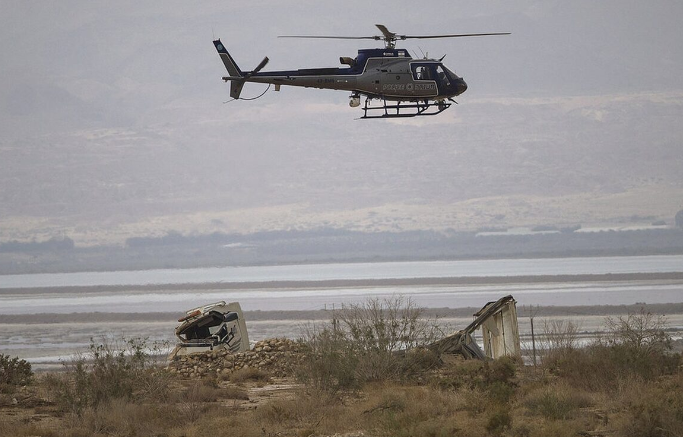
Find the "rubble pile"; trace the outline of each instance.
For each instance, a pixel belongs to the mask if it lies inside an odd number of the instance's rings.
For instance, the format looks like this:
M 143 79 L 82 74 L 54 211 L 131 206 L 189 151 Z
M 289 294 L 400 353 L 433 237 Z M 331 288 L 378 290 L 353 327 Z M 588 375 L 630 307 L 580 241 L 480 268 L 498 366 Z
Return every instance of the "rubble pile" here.
M 167 367 L 168 371 L 183 377 L 196 378 L 211 374 L 228 376 L 233 372 L 241 369 L 252 368 L 264 371 L 270 375 L 276 377 L 291 376 L 294 366 L 302 360 L 302 345 L 289 339 L 270 339 L 257 342 L 249 352 L 231 353 L 225 350 L 209 351 L 174 357 Z

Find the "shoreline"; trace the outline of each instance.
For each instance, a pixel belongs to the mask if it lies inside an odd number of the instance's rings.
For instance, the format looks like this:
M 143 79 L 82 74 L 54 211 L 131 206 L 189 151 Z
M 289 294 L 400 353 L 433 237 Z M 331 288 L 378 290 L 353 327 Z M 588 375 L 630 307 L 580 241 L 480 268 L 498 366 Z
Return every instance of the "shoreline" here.
M 654 273 L 618 273 L 563 275 L 484 276 L 460 277 L 391 278 L 383 279 L 340 279 L 336 280 L 288 281 L 220 282 L 153 284 L 127 285 L 62 286 L 40 287 L 0 288 L 0 295 L 8 294 L 57 293 L 61 291 L 92 293 L 117 291 L 214 290 L 295 289 L 353 287 L 423 286 L 474 285 L 527 284 L 547 283 L 586 282 L 678 281 L 683 281 L 683 272 L 656 272 Z
M 0 314 L 0 325 L 19 325 L 82 323 L 127 323 L 158 322 L 177 323 L 177 318 L 184 314 L 181 312 L 74 312 L 66 313 L 4 314 Z M 683 314 L 683 302 L 679 303 L 614 305 L 541 306 L 518 305 L 517 309 L 520 318 L 530 311 L 534 313 L 535 317 L 550 317 L 571 315 L 576 316 L 602 316 L 625 315 L 643 311 L 659 315 Z M 245 319 L 250 322 L 271 321 L 330 320 L 333 310 L 319 310 L 280 310 L 274 311 L 260 310 L 244 312 Z M 470 317 L 482 308 L 472 307 L 460 308 L 422 308 L 425 317 L 449 318 L 465 318 Z

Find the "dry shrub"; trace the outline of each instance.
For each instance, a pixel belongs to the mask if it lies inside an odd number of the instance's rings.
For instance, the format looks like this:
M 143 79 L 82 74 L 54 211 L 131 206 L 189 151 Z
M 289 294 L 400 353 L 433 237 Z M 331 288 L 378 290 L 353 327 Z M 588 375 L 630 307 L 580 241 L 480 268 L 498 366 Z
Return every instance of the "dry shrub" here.
M 671 350 L 672 340 L 666 331 L 666 321 L 664 316 L 654 314 L 641 310 L 638 314 L 630 313 L 626 317 L 620 316 L 615 319 L 611 317 L 606 318 L 606 323 L 608 330 L 608 334 L 605 339 L 609 345 L 621 345 L 637 351 L 641 354 L 646 356 L 659 355 L 664 352 Z
M 317 389 L 335 392 L 342 390 L 356 390 L 369 381 L 408 380 L 419 377 L 427 370 L 439 364 L 439 358 L 424 347 L 443 335 L 435 319 L 423 317 L 423 311 L 409 299 L 395 297 L 387 299 L 370 299 L 361 304 L 346 305 L 334 312 L 332 322 L 328 325 L 309 329 L 304 336 L 304 342 L 307 346 L 303 364 L 298 372 L 298 376 L 304 383 Z
M 357 417 L 349 413 L 349 409 L 340 403 L 338 399 L 330 397 L 328 393 L 317 391 L 298 391 L 295 399 L 281 399 L 275 400 L 255 410 L 255 416 L 265 429 L 272 430 L 282 429 L 289 430 L 297 430 L 301 432 L 311 431 L 315 434 L 325 434 L 345 431 L 353 428 L 357 423 Z M 274 431 L 272 435 L 277 435 Z
M 567 353 L 552 354 L 544 360 L 544 367 L 553 373 L 565 379 L 574 386 L 595 390 L 616 390 L 623 380 L 638 378 L 653 380 L 658 377 L 675 373 L 681 357 L 670 352 L 671 340 L 666 332 L 664 318 L 655 317 L 648 313 L 642 312 L 615 319 L 607 318 L 608 333 L 593 344 L 581 349 L 575 349 Z
M 495 436 L 501 435 L 505 431 L 512 427 L 512 418 L 510 412 L 508 408 L 503 408 L 499 407 L 492 410 L 489 414 L 486 424 L 486 429 L 489 434 Z
M 615 427 L 621 435 L 628 437 L 634 436 L 659 437 L 679 436 L 683 434 L 683 374 L 679 371 L 677 375 L 654 382 L 633 379 L 622 384 L 614 402 L 613 409 L 621 409 L 625 413 L 615 420 Z
M 62 437 L 64 434 L 58 430 L 52 429 L 49 427 L 45 427 L 34 424 L 21 423 L 13 421 L 9 421 L 0 417 L 0 436 L 25 437 L 33 437 L 37 436 L 46 437 Z
M 166 435 L 190 437 L 254 437 L 296 435 L 298 430 L 306 428 L 306 421 L 297 420 L 279 422 L 263 418 L 269 415 L 268 407 L 272 403 L 280 405 L 280 399 L 247 411 L 219 404 L 211 404 L 204 407 L 199 419 Z
M 582 432 L 578 426 L 575 423 L 566 421 L 551 421 L 538 424 L 525 431 L 529 431 L 529 434 L 524 434 L 530 437 L 574 437 L 582 435 L 591 435 Z
M 463 399 L 456 393 L 430 389 L 425 387 L 386 385 L 368 390 L 369 397 L 363 404 L 363 409 L 361 416 L 366 430 L 372 435 L 395 436 L 440 436 L 463 435 L 484 435 L 483 426 L 478 420 L 467 421 L 462 417 L 456 417 L 463 405 Z M 481 434 L 477 434 L 476 430 L 480 430 Z
M 242 400 L 249 400 L 249 396 L 246 390 L 242 388 L 233 386 L 229 386 L 221 390 L 221 398 L 225 399 Z
M 459 394 L 429 389 L 425 387 L 402 386 L 391 383 L 370 383 L 362 399 L 346 396 L 343 403 L 326 393 L 307 391 L 299 392 L 295 400 L 277 400 L 258 408 L 254 413 L 265 430 L 276 436 L 278 431 L 285 435 L 333 435 L 363 431 L 368 435 L 387 436 L 441 436 L 454 435 L 460 427 L 461 420 L 454 417 L 463 404 Z M 484 436 L 483 426 L 472 419 L 472 423 L 465 421 L 467 429 L 480 429 Z
M 206 403 L 215 402 L 221 399 L 228 399 L 249 400 L 247 392 L 244 388 L 231 385 L 226 387 L 222 387 L 210 380 L 203 379 L 195 381 L 190 385 L 186 387 L 181 391 L 174 393 L 170 400 L 173 403 L 193 402 L 198 403 Z
M 561 320 L 544 320 L 542 334 L 540 335 L 537 348 L 540 355 L 542 364 L 551 363 L 572 353 L 577 349 L 578 343 L 579 325 L 571 321 Z
M 220 398 L 223 391 L 213 384 L 206 381 L 199 381 L 186 388 L 180 395 L 180 401 L 187 401 L 200 403 L 215 402 Z
M 191 423 L 196 421 L 205 414 L 212 409 L 212 404 L 223 398 L 231 399 L 227 396 L 233 391 L 219 388 L 214 381 L 208 380 L 199 380 L 174 395 L 172 401 L 175 405 L 180 417 L 184 420 Z M 247 393 L 242 390 L 240 395 L 248 398 Z
M 195 422 L 190 426 L 183 429 L 181 433 L 169 434 L 174 436 L 195 437 L 264 437 L 275 436 L 276 434 L 265 429 L 261 423 L 254 419 L 252 415 L 247 415 L 228 413 L 223 409 L 215 409 L 202 416 L 202 420 Z
M 509 357 L 502 357 L 496 360 L 488 361 L 473 360 L 459 361 L 444 366 L 438 373 L 433 375 L 429 381 L 431 386 L 448 391 L 459 391 L 471 401 L 464 408 L 473 414 L 478 414 L 490 407 L 494 406 L 500 408 L 508 404 L 514 397 L 517 390 L 516 374 L 519 363 L 516 359 Z
M 326 392 L 334 394 L 340 391 L 350 391 L 357 390 L 363 384 L 356 373 L 360 358 L 355 352 L 353 345 L 341 334 L 339 330 L 328 327 L 311 327 L 306 334 L 304 354 L 304 359 L 295 372 L 297 379 L 310 388 L 318 392 Z
M 133 404 L 121 398 L 116 398 L 100 404 L 96 407 L 85 410 L 79 420 L 72 423 L 73 427 L 71 431 L 77 433 L 85 431 L 91 436 L 102 435 L 157 435 L 175 425 L 179 425 L 183 422 L 183 418 L 177 414 L 177 410 L 170 405 L 160 404 Z
M 54 400 L 63 411 L 73 413 L 79 416 L 88 408 L 96 408 L 101 404 L 106 404 L 115 398 L 130 401 L 160 402 L 166 399 L 168 392 L 168 375 L 156 368 L 156 354 L 162 346 L 156 344 L 148 345 L 146 339 L 134 338 L 114 344 L 105 341 L 100 344 L 91 343 L 89 352 L 78 356 L 71 361 L 65 364 L 66 371 L 46 379 L 46 383 L 55 396 Z
M 423 311 L 414 304 L 411 300 L 399 296 L 382 300 L 372 298 L 361 304 L 344 305 L 341 310 L 335 312 L 334 316 L 338 323 L 337 328 L 343 331 L 348 339 L 353 342 L 360 350 L 369 351 L 375 350 L 385 352 L 391 352 L 425 346 L 437 339 L 441 332 L 433 321 L 423 317 Z
M 573 418 L 581 408 L 591 406 L 593 402 L 591 397 L 587 394 L 576 390 L 576 388 L 560 383 L 560 384 L 544 387 L 528 394 L 522 402 L 531 413 L 545 418 L 551 420 L 565 420 Z
M 234 383 L 242 383 L 248 381 L 253 381 L 266 383 L 272 379 L 269 374 L 254 367 L 245 367 L 236 371 L 235 371 L 230 374 L 230 381 Z
M 15 387 L 29 384 L 33 378 L 33 374 L 31 364 L 24 360 L 17 357 L 11 357 L 0 353 L 0 393 L 9 393 L 13 392 Z
M 228 413 L 223 409 L 211 409 L 202 416 L 202 420 L 193 423 L 188 426 L 184 427 L 179 431 L 161 435 L 192 437 L 265 437 L 277 435 L 275 433 L 267 432 L 260 423 L 256 422 L 251 416 L 245 415 Z

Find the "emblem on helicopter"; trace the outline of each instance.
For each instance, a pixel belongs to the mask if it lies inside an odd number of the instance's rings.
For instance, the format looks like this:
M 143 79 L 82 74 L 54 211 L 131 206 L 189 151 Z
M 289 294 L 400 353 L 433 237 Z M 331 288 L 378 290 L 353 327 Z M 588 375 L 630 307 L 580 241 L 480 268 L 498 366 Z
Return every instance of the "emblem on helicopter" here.
M 359 49 L 356 58 L 340 57 L 340 63 L 345 67 L 321 68 L 261 72 L 269 60 L 266 56 L 253 71 L 242 71 L 219 39 L 213 42 L 229 74 L 221 79 L 230 83 L 230 96 L 234 99 L 239 99 L 245 82 L 262 83 L 275 86 L 276 92 L 283 85 L 347 91 L 351 93 L 349 103 L 351 107 L 360 107 L 361 96 L 365 97 L 362 118 L 389 118 L 422 116 L 439 114 L 456 102 L 452 99 L 468 90 L 466 82 L 443 64 L 442 59 L 413 59 L 405 49 L 395 49 L 397 40 L 509 35 L 509 32 L 435 35 L 399 35 L 389 31 L 384 25 L 376 24 L 382 36 L 345 37 L 341 36 L 280 36 L 284 38 L 362 39 L 383 40 L 386 48 Z M 376 99 L 380 105 L 372 104 Z

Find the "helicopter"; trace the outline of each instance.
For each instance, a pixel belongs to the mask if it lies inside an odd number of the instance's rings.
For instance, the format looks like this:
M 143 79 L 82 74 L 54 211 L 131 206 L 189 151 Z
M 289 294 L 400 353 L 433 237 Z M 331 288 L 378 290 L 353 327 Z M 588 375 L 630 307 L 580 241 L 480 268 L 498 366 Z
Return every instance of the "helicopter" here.
M 340 62 L 344 67 L 300 69 L 294 70 L 261 72 L 270 59 L 266 56 L 252 71 L 242 71 L 219 38 L 213 42 L 229 75 L 222 77 L 223 81 L 230 82 L 230 97 L 239 100 L 245 82 L 268 84 L 268 88 L 259 96 L 248 100 L 260 97 L 274 84 L 276 92 L 283 85 L 347 91 L 351 92 L 349 106 L 355 108 L 361 106 L 361 97 L 365 97 L 362 119 L 410 117 L 436 115 L 449 108 L 452 103 L 457 103 L 453 98 L 467 91 L 467 83 L 443 64 L 442 59 L 413 59 L 406 49 L 395 48 L 398 40 L 507 35 L 511 32 L 433 35 L 400 35 L 390 31 L 383 24 L 376 24 L 382 35 L 353 37 L 299 35 L 279 36 L 283 38 L 361 39 L 384 40 L 385 48 L 359 49 L 356 57 L 339 57 Z M 369 104 L 374 100 L 380 100 L 380 105 Z

